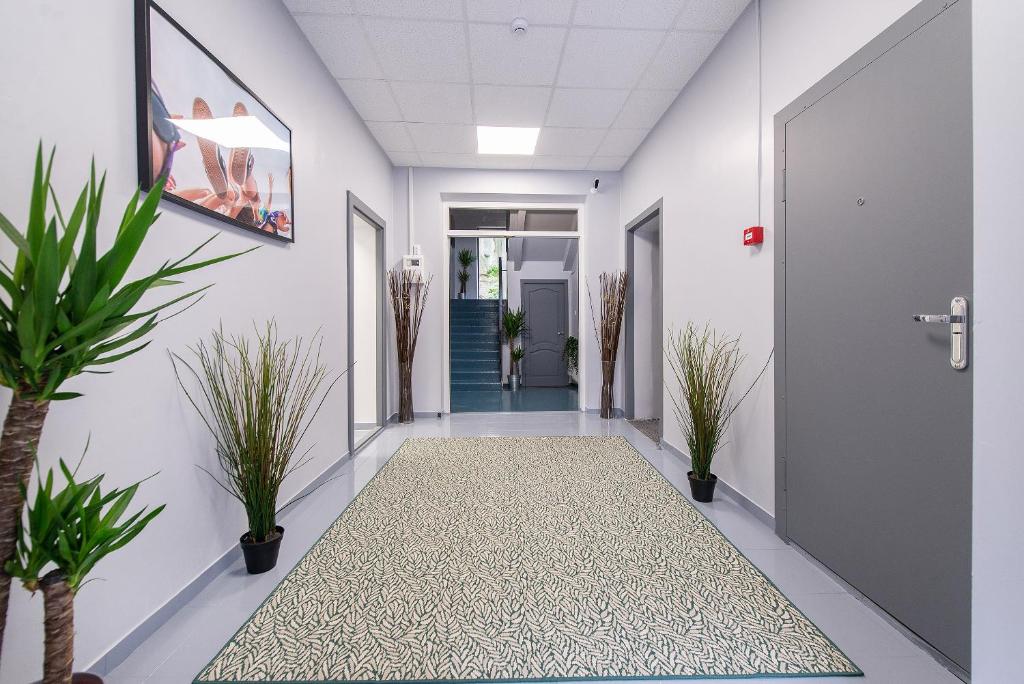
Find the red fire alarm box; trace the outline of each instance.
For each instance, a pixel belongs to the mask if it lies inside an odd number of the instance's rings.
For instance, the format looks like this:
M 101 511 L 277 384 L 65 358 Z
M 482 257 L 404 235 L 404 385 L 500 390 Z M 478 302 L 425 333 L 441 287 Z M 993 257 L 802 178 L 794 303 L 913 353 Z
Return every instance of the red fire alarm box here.
M 743 235 L 743 244 L 746 246 L 754 245 L 763 243 L 764 235 L 764 228 L 761 226 L 753 226 L 744 230 Z

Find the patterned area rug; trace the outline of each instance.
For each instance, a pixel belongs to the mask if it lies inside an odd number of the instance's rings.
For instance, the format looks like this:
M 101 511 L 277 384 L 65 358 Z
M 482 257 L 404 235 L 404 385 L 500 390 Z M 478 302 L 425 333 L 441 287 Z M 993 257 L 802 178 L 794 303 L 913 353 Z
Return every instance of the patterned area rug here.
M 196 682 L 293 682 L 522 680 L 833 675 L 859 675 L 860 671 L 622 437 L 410 438 L 199 676 Z

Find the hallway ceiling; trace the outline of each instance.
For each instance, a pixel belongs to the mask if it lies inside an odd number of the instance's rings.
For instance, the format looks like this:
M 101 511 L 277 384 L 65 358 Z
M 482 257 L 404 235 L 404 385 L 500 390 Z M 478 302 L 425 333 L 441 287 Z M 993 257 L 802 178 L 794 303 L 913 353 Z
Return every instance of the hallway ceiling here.
M 395 165 L 486 168 L 619 170 L 745 7 L 749 0 L 284 0 L 294 18 Z M 541 127 L 535 156 L 478 156 L 475 125 Z M 511 23 L 520 16 L 530 24 L 525 34 L 512 34 Z

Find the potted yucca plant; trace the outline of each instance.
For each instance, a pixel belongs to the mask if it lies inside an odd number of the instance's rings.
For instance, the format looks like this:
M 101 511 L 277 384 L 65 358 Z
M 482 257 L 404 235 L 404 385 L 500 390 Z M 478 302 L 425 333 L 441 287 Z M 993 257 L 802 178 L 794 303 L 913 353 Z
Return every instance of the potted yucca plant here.
M 6 573 L 20 580 L 30 592 L 42 591 L 44 601 L 44 677 L 41 684 L 90 684 L 102 681 L 95 674 L 73 673 L 74 645 L 74 598 L 99 560 L 129 543 L 164 509 L 163 504 L 149 511 L 145 508 L 125 517 L 125 513 L 138 489 L 140 481 L 124 489 L 114 489 L 105 493 L 100 488 L 104 475 L 81 481 L 62 459 L 59 467 L 65 481 L 64 487 L 56 492 L 52 468 L 44 478 L 40 472 L 35 493 L 24 521 L 19 522 L 15 555 L 5 565 Z
M 213 436 L 221 477 L 203 469 L 226 491 L 244 506 L 249 528 L 239 539 L 249 574 L 265 573 L 276 565 L 284 528 L 277 524 L 277 501 L 281 485 L 288 476 L 308 461 L 309 449 L 296 457 L 302 439 L 342 372 L 332 379 L 326 365 L 321 360 L 322 341 L 317 334 L 307 345 L 300 338 L 279 341 L 275 322 L 270 322 L 261 330 L 257 329 L 255 343 L 240 335 L 228 337 L 220 330 L 214 331 L 209 342 L 201 341 L 191 351 L 197 367 L 192 366 L 178 355 L 172 353 L 172 363 L 180 386 Z M 199 386 L 199 390 L 188 390 L 179 372 L 179 364 L 188 370 Z
M 120 216 L 120 223 L 102 232 L 111 245 L 104 253 L 99 250 L 101 208 L 105 186 L 105 175 L 97 180 L 95 165 L 70 209 L 61 206 L 50 180 L 54 154 L 44 163 L 41 144 L 37 151 L 27 219 L 21 228 L 0 213 L 0 229 L 15 257 L 0 272 L 0 385 L 13 390 L 0 439 L 0 569 L 14 556 L 17 526 L 24 506 L 21 486 L 28 481 L 51 400 L 71 400 L 80 394 L 61 389 L 66 380 L 86 372 L 103 372 L 109 365 L 147 347 L 146 337 L 164 318 L 161 313 L 178 303 L 193 301 L 207 288 L 196 289 L 147 307 L 139 306 L 143 296 L 158 287 L 180 284 L 176 277 L 240 255 L 232 254 L 202 261 L 190 260 L 211 241 L 205 241 L 179 259 L 168 261 L 130 281 L 125 278 L 156 219 L 164 179 L 159 179 L 144 200 L 137 190 Z M 0 571 L 0 641 L 2 645 L 11 577 Z
M 468 249 L 463 249 L 458 252 L 457 256 L 461 269 L 457 275 L 460 285 L 460 289 L 458 295 L 458 299 L 465 299 L 466 295 L 466 287 L 470 277 L 469 268 L 476 260 L 476 257 L 472 251 Z
M 502 318 L 502 326 L 509 346 L 510 362 L 508 382 L 510 391 L 517 391 L 520 387 L 521 380 L 519 363 L 523 357 L 525 350 L 515 342 L 526 332 L 525 313 L 522 308 L 514 309 L 509 308 L 505 311 Z
M 676 420 L 685 437 L 693 468 L 688 474 L 693 499 L 700 502 L 712 502 L 717 477 L 711 470 L 713 458 L 721 447 L 731 416 L 738 405 L 730 402 L 730 387 L 737 371 L 744 358 L 739 349 L 739 339 L 727 337 L 706 326 L 700 331 L 691 322 L 679 333 L 669 330 L 669 346 L 666 355 L 678 387 L 678 392 L 670 392 Z

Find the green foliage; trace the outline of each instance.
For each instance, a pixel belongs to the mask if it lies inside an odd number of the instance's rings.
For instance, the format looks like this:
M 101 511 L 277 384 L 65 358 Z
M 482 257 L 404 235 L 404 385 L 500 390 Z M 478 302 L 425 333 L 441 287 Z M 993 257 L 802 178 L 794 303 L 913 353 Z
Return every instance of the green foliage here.
M 317 336 L 306 346 L 300 338 L 283 342 L 278 340 L 276 324 L 270 321 L 262 332 L 257 329 L 255 346 L 242 336 L 225 337 L 222 331 L 214 331 L 210 343 L 201 341 L 192 351 L 199 368 L 195 368 L 178 356 L 172 355 L 176 377 L 183 390 L 214 437 L 222 478 L 204 470 L 245 508 L 253 542 L 266 541 L 275 531 L 278 493 L 283 480 L 307 461 L 309 450 L 295 458 L 299 443 L 341 374 L 330 380 L 326 390 L 318 392 L 330 373 L 320 359 L 322 340 Z M 200 384 L 198 392 L 188 391 L 177 369 L 180 362 Z
M 723 444 L 723 439 L 735 406 L 729 400 L 730 387 L 736 372 L 744 358 L 739 349 L 739 339 L 721 335 L 706 325 L 701 332 L 690 322 L 682 332 L 669 331 L 669 348 L 666 355 L 678 385 L 678 393 L 670 393 L 677 422 L 685 437 L 691 458 L 694 475 L 701 479 L 709 479 L 713 457 Z
M 50 181 L 54 152 L 44 166 L 41 144 L 37 151 L 28 220 L 22 232 L 0 213 L 0 229 L 14 247 L 17 254 L 13 268 L 0 261 L 0 384 L 15 390 L 23 397 L 41 400 L 71 399 L 78 394 L 58 391 L 65 379 L 134 354 L 149 344 L 140 341 L 160 323 L 160 312 L 180 302 L 192 300 L 207 288 L 196 289 L 144 310 L 136 310 L 141 297 L 156 287 L 181 284 L 174 277 L 232 258 L 245 252 L 194 262 L 188 261 L 211 241 L 207 240 L 180 259 L 166 262 L 142 279 L 123 281 L 158 214 L 157 209 L 164 182 L 161 178 L 143 200 L 137 190 L 125 208 L 110 250 L 99 254 L 97 239 L 106 174 L 97 181 L 95 167 L 69 213 L 63 211 Z M 49 201 L 52 197 L 54 213 L 49 216 Z
M 463 290 L 470 277 L 469 272 L 464 270 L 460 270 L 457 275 L 458 279 Z
M 574 336 L 567 336 L 563 351 L 563 355 L 566 361 L 569 370 L 574 371 L 578 369 L 578 339 Z
M 464 270 L 468 269 L 476 260 L 476 256 L 471 249 L 462 249 L 457 254 L 457 259 Z
M 100 490 L 103 474 L 81 482 L 75 479 L 76 475 L 61 459 L 59 466 L 67 485 L 61 490 L 54 492 L 54 473 L 52 469 L 44 477 L 40 474 L 36 492 L 24 521 L 19 521 L 15 557 L 5 564 L 5 572 L 21 580 L 30 591 L 35 591 L 51 563 L 67 581 L 72 591 L 77 591 L 86 577 L 101 559 L 130 542 L 164 509 L 163 505 L 148 511 L 144 508 L 121 520 L 137 491 L 140 481 L 124 489 L 115 489 L 105 494 Z M 23 486 L 23 496 L 28 497 Z
M 525 313 L 522 308 L 516 309 L 509 308 L 504 312 L 502 322 L 503 328 L 506 336 L 510 342 L 513 342 L 526 332 L 525 317 Z
M 510 350 L 511 362 L 518 364 L 518 362 L 522 360 L 525 352 L 522 346 L 516 346 Z

